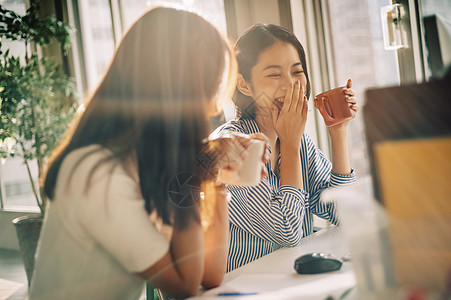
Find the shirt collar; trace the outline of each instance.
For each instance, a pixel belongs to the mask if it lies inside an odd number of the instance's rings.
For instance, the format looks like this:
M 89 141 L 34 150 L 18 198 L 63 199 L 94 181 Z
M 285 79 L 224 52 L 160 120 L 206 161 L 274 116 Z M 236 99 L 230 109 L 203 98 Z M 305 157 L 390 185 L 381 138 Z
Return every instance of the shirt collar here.
M 261 133 L 261 131 L 258 125 L 255 120 L 251 119 L 240 119 L 240 123 L 241 123 L 245 133 L 250 134 L 257 133 Z

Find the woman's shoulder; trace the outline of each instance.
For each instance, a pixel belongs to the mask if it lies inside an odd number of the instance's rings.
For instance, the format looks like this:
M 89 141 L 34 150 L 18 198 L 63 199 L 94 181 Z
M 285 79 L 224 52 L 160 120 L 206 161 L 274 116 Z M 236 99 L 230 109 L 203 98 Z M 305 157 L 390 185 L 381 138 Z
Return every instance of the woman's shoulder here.
M 111 151 L 99 145 L 90 145 L 85 147 L 79 148 L 72 151 L 67 155 L 62 163 L 58 176 L 58 183 L 68 182 L 71 178 L 71 182 L 76 181 L 83 181 L 87 178 L 95 177 L 96 178 L 105 178 L 105 175 L 111 172 L 116 164 Z
M 243 125 L 241 120 L 239 119 L 233 119 L 229 121 L 218 127 L 214 132 L 215 133 L 226 131 L 243 132 Z
M 254 120 L 238 118 L 231 120 L 224 124 L 218 127 L 218 128 L 210 135 L 214 137 L 224 132 L 236 132 L 240 133 L 249 134 L 260 132 L 261 132 L 258 126 Z
M 104 147 L 98 144 L 94 144 L 90 145 L 73 150 L 66 156 L 66 160 L 70 160 L 83 157 L 87 157 L 92 155 L 94 158 L 98 158 L 110 156 L 112 155 L 111 151 Z
M 83 169 L 90 169 L 101 161 L 106 161 L 113 156 L 111 151 L 104 147 L 100 145 L 95 144 L 79 148 L 74 150 L 69 153 L 64 160 L 61 167 L 63 169 L 67 168 L 72 169 L 75 167 L 79 167 Z
M 62 164 L 58 175 L 55 192 L 55 198 L 68 198 L 67 195 L 72 193 L 72 198 L 77 197 L 82 197 L 85 199 L 93 199 L 95 203 L 97 199 L 104 199 L 98 195 L 105 195 L 106 192 L 116 194 L 130 195 L 132 199 L 139 198 L 139 193 L 137 193 L 137 183 L 133 176 L 124 168 L 124 164 L 115 158 L 112 152 L 108 149 L 99 145 L 93 145 L 74 150 L 67 155 Z

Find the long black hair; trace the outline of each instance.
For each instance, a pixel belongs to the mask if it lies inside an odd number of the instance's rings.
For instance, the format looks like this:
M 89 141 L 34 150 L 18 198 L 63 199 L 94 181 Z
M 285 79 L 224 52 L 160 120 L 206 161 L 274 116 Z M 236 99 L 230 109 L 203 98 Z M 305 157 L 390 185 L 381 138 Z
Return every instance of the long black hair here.
M 200 163 L 196 159 L 202 151 L 202 140 L 209 135 L 208 111 L 215 99 L 224 70 L 235 60 L 225 40 L 215 27 L 194 13 L 165 7 L 157 7 L 144 14 L 131 28 L 126 34 L 117 49 L 107 72 L 82 113 L 73 131 L 55 152 L 45 178 L 44 189 L 49 198 L 54 198 L 56 182 L 62 162 L 69 153 L 82 147 L 97 144 L 110 150 L 113 154 L 111 158 L 117 163 L 123 163 L 131 158 L 137 163 L 141 193 L 145 201 L 144 205 L 148 213 L 155 210 L 166 224 L 171 224 L 174 211 L 183 218 L 192 215 L 193 210 L 170 204 L 168 190 L 169 182 L 180 174 L 193 174 Z
M 311 88 L 307 67 L 307 63 L 304 49 L 302 45 L 295 35 L 286 29 L 280 26 L 272 24 L 264 24 L 260 23 L 252 26 L 245 31 L 238 39 L 234 47 L 237 58 L 239 72 L 247 82 L 252 82 L 251 73 L 252 69 L 258 62 L 260 53 L 271 46 L 278 41 L 290 44 L 295 48 L 298 54 L 307 80 L 306 93 L 307 99 L 310 96 Z M 256 113 L 256 105 L 254 99 L 241 93 L 237 87 L 233 97 L 238 117 L 250 119 L 255 119 Z

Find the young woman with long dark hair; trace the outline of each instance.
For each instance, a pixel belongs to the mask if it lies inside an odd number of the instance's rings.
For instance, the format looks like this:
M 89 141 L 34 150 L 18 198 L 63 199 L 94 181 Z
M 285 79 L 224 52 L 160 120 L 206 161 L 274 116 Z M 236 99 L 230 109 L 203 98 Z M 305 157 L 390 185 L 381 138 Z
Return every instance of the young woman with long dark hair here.
M 284 246 L 296 246 L 302 238 L 313 232 L 313 214 L 325 219 L 337 225 L 337 217 L 334 204 L 321 202 L 320 195 L 325 188 L 347 184 L 355 181 L 355 173 L 350 169 L 347 144 L 347 127 L 350 120 L 328 128 L 331 137 L 332 155 L 332 164 L 323 154 L 304 131 L 307 117 L 307 100 L 311 92 L 311 88 L 304 49 L 294 34 L 279 26 L 271 24 L 256 24 L 248 29 L 237 41 L 235 46 L 239 71 L 235 93 L 233 98 L 237 111 L 237 118 L 218 128 L 214 135 L 229 132 L 238 132 L 248 134 L 263 133 L 268 137 L 271 153 L 267 167 L 269 175 L 256 186 L 228 186 L 233 198 L 229 204 L 230 240 L 227 270 L 232 270 Z M 350 80 L 343 91 L 349 106 L 355 114 L 357 108 Z
M 215 183 L 216 156 L 231 156 L 229 165 L 221 164 L 222 168 L 236 169 L 246 154 L 245 144 L 232 135 L 218 140 L 234 151 L 230 153 L 212 153 L 222 148 L 209 149 L 204 140 L 209 134 L 208 118 L 218 111 L 218 95 L 227 94 L 227 87 L 234 86 L 234 57 L 225 40 L 215 27 L 194 13 L 158 6 L 140 17 L 123 38 L 103 79 L 91 97 L 72 132 L 61 145 L 52 158 L 45 180 L 44 191 L 52 201 L 46 214 L 30 291 L 30 299 L 139 299 L 145 279 L 171 296 L 179 298 L 196 294 L 201 284 L 207 288 L 219 285 L 225 272 L 228 230 L 226 188 Z M 227 83 L 220 85 L 224 72 L 229 72 Z M 210 215 L 203 213 L 205 206 Z

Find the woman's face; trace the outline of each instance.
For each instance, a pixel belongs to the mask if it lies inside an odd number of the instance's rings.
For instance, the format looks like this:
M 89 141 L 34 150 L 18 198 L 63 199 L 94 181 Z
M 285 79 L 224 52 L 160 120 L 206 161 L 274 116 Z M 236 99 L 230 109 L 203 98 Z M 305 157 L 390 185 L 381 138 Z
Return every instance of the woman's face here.
M 298 53 L 293 45 L 279 41 L 278 40 L 275 44 L 261 52 L 257 64 L 251 69 L 251 91 L 253 99 L 256 101 L 257 113 L 266 111 L 270 114 L 273 103 L 278 107 L 279 111 L 282 107 L 285 95 L 290 84 L 299 80 L 305 92 L 307 81 Z

